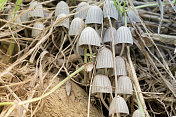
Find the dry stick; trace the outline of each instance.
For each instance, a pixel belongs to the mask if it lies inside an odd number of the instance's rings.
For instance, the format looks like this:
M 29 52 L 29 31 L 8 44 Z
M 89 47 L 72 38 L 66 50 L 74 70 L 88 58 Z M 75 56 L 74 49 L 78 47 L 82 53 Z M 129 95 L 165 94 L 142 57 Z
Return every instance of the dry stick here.
M 109 107 L 106 103 L 103 98 L 103 94 L 101 92 L 100 94 L 100 98 L 103 104 L 106 108 L 108 111 L 109 109 Z
M 144 98 L 141 92 L 142 92 L 140 86 L 140 84 L 139 84 L 137 76 L 132 62 L 130 55 L 130 48 L 131 47 L 127 46 L 127 54 L 128 60 L 132 73 L 133 77 L 132 78 L 137 90 L 140 102 L 141 102 L 142 106 L 147 117 L 149 117 L 149 115 L 147 111 L 145 103 Z

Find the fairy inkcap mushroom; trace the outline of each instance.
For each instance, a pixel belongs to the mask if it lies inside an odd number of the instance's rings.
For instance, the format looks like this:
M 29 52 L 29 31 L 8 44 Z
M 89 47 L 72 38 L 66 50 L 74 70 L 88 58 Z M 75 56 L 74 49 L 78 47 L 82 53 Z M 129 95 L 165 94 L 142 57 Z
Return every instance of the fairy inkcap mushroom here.
M 104 5 L 103 10 L 104 14 L 104 18 L 108 18 L 108 16 L 115 19 L 116 20 L 118 20 L 118 11 L 114 4 L 114 2 L 110 0 L 109 1 L 107 0 Z
M 78 42 L 79 46 L 93 45 L 94 46 L 101 46 L 101 39 L 97 32 L 92 28 L 90 27 L 88 27 L 84 29 L 81 34 Z
M 59 22 L 60 23 L 55 25 L 57 26 L 62 26 L 68 29 L 69 29 L 69 17 L 68 19 L 66 14 L 61 14 L 57 16 L 56 21 L 61 20 L 63 21 Z
M 84 21 L 78 17 L 76 18 L 74 18 L 71 23 L 69 31 L 69 35 L 72 36 L 73 36 L 80 33 L 84 27 Z
M 110 26 L 107 30 L 106 28 L 106 30 L 103 37 L 103 41 L 104 43 L 108 42 L 112 42 L 111 28 Z M 113 26 L 112 29 L 112 30 L 114 41 L 116 41 L 116 30 Z
M 116 56 L 115 61 L 116 59 L 116 71 L 117 75 L 127 75 L 126 66 L 125 62 L 123 58 L 119 56 Z
M 117 87 L 116 85 L 117 91 L 117 93 L 120 94 L 125 94 L 132 95 L 132 84 L 130 78 L 127 76 L 120 76 L 117 81 Z
M 127 105 L 125 101 L 122 97 L 118 96 L 115 96 L 112 101 L 110 105 L 109 111 L 109 115 L 113 114 L 117 113 L 115 114 L 128 115 L 129 114 L 129 110 Z
M 111 83 L 108 77 L 107 76 L 98 74 L 98 75 L 95 76 L 93 80 L 92 87 L 92 93 L 112 93 L 112 88 Z
M 135 22 L 140 22 L 139 18 L 138 17 L 139 14 L 138 13 L 137 9 L 131 10 L 133 9 L 129 9 L 129 11 L 127 13 L 128 17 L 127 18 L 127 22 L 130 23 L 130 19 Z
M 124 26 L 121 26 L 117 31 L 116 35 L 117 33 L 115 44 L 123 44 L 123 43 L 127 44 L 131 44 L 132 45 L 133 44 L 133 40 L 131 32 L 129 28 Z
M 102 47 L 98 53 L 97 57 L 97 61 L 96 68 L 113 68 L 113 55 L 111 50 L 105 47 Z
M 28 16 L 29 18 L 34 17 L 38 17 L 36 18 L 40 17 L 43 18 L 44 16 L 43 8 L 42 4 L 38 3 L 40 2 L 34 1 L 30 3 L 29 10 L 31 8 L 34 10 L 29 11 Z
M 85 24 L 93 24 L 91 23 L 96 24 L 102 24 L 103 18 L 103 14 L 102 9 L 98 6 L 91 6 L 88 11 L 87 14 Z
M 77 14 L 75 14 L 75 18 L 78 17 L 82 19 L 82 18 L 85 19 L 86 19 L 88 8 L 89 10 L 89 4 L 85 2 L 81 2 L 80 4 L 79 2 L 77 9 L 76 10 Z
M 141 112 L 138 108 L 136 111 L 135 110 L 132 116 L 133 117 L 143 117 Z
M 44 26 L 42 22 L 35 22 L 33 27 L 35 28 L 44 29 Z M 42 30 L 32 29 L 32 37 L 36 37 L 37 35 L 41 33 Z
M 68 4 L 66 2 L 62 1 L 60 1 L 56 6 L 55 12 L 55 16 L 57 16 L 61 14 L 65 14 L 68 15 L 70 13 Z

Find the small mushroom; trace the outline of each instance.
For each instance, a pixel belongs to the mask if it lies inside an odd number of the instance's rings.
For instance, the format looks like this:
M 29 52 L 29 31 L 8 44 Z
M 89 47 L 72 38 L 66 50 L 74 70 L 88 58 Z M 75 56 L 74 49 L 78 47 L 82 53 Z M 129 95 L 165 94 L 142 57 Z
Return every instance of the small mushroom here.
M 116 87 L 117 89 L 117 93 L 120 94 L 125 94 L 132 95 L 133 91 L 132 93 L 132 84 L 130 78 L 127 76 L 120 76 L 117 81 L 117 86 Z
M 115 58 L 116 62 L 116 69 L 117 75 L 122 75 L 126 76 L 127 74 L 125 62 L 123 58 L 119 56 L 116 56 L 116 60 Z
M 106 1 L 103 8 L 104 16 L 104 18 L 108 18 L 108 16 L 115 19 L 116 20 L 118 20 L 118 11 L 116 7 L 115 6 L 113 1 Z
M 66 14 L 61 14 L 57 16 L 56 21 L 61 20 L 64 20 L 58 23 L 60 24 L 56 24 L 56 26 L 62 26 L 68 29 L 69 29 L 69 17 L 68 19 Z M 63 18 L 64 19 L 62 19 L 62 18 Z
M 68 4 L 66 2 L 62 1 L 60 1 L 56 6 L 55 12 L 55 16 L 57 16 L 61 14 L 65 14 L 68 15 L 70 13 Z
M 42 22 L 35 22 L 33 27 L 35 28 L 44 29 L 44 26 Z M 32 29 L 32 37 L 35 37 L 39 35 L 42 31 L 43 30 Z
M 131 10 L 133 9 L 129 9 L 129 11 L 127 13 L 128 17 L 127 18 L 127 23 L 131 23 L 130 19 L 135 22 L 140 22 L 140 18 L 139 20 L 138 15 L 139 15 L 137 9 Z
M 135 110 L 132 116 L 133 117 L 143 117 L 141 112 L 138 108 L 136 111 Z
M 112 42 L 111 28 L 110 26 L 108 29 L 107 28 L 104 34 L 103 41 L 104 43 L 111 42 Z M 116 41 L 116 29 L 113 27 L 112 26 L 112 30 L 114 41 Z M 116 43 L 118 42 L 114 42 Z
M 110 105 L 109 111 L 109 115 L 117 113 L 116 114 L 124 115 L 128 115 L 129 114 L 129 110 L 127 105 L 125 101 L 122 97 L 118 96 L 115 96 L 112 101 Z
M 85 2 L 82 2 L 78 4 L 78 8 L 77 6 L 76 12 L 77 12 L 79 13 L 75 14 L 75 18 L 78 17 L 82 19 L 82 18 L 85 19 L 86 19 L 88 8 L 89 10 L 89 4 Z
M 98 75 L 95 76 L 93 80 L 92 87 L 92 93 L 112 93 L 112 88 L 111 83 L 108 77 L 107 76 L 98 74 Z
M 39 17 L 43 18 L 44 16 L 43 8 L 42 4 L 38 3 L 40 2 L 34 1 L 30 3 L 29 10 L 31 8 L 34 10 L 29 11 L 28 16 L 29 18 L 34 17 L 39 18 Z
M 69 35 L 72 36 L 74 36 L 80 33 L 84 27 L 84 21 L 78 17 L 76 18 L 74 18 L 71 23 L 69 31 Z
M 91 6 L 88 11 L 87 14 L 85 24 L 93 24 L 91 23 L 96 24 L 102 24 L 103 18 L 103 14 L 102 9 L 98 6 Z
M 102 47 L 99 52 L 97 56 L 97 62 L 96 66 L 97 70 L 99 68 L 113 68 L 113 55 L 111 50 L 105 47 Z

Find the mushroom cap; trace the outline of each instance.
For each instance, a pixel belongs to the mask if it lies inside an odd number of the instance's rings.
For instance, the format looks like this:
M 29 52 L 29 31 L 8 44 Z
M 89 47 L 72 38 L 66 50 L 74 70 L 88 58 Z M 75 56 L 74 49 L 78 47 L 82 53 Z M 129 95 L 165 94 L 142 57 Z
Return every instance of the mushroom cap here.
M 84 21 L 78 17 L 76 18 L 74 18 L 71 23 L 69 31 L 69 35 L 72 36 L 80 33 L 84 27 Z
M 24 14 L 20 16 L 21 22 L 29 21 L 28 13 L 29 12 L 25 13 Z
M 33 27 L 41 29 L 44 29 L 44 26 L 42 22 L 35 22 L 33 26 Z M 32 29 L 32 37 L 35 37 L 43 31 L 41 30 Z
M 65 19 L 55 26 L 62 26 L 68 29 L 69 29 L 69 18 L 67 18 Z M 68 15 L 65 14 L 61 14 L 57 16 L 56 21 L 60 19 L 64 18 Z
M 122 75 L 126 76 L 127 75 L 126 66 L 125 62 L 123 58 L 119 56 L 116 56 L 116 69 L 117 75 Z
M 115 19 L 116 20 L 118 20 L 118 11 L 116 7 L 115 6 L 113 1 L 106 1 L 103 8 L 105 8 L 103 10 L 104 14 L 104 18 L 108 18 L 108 16 Z
M 7 20 L 9 21 L 13 19 L 14 17 L 14 14 L 11 14 L 7 16 Z M 21 23 L 21 20 L 19 16 L 15 21 L 15 23 Z M 16 16 L 15 17 L 17 17 L 17 13 Z
M 77 12 L 79 13 L 75 14 L 75 18 L 78 17 L 82 19 L 82 18 L 85 19 L 86 19 L 88 8 L 89 10 L 89 4 L 85 2 L 82 2 L 78 4 L 78 8 L 77 6 L 76 12 Z
M 56 6 L 55 12 L 55 16 L 57 16 L 61 14 L 65 14 L 68 15 L 70 13 L 68 4 L 66 2 L 62 1 L 60 1 Z
M 103 18 L 103 14 L 102 9 L 98 6 L 91 6 L 88 11 L 87 14 L 85 22 L 87 24 L 95 23 L 96 24 L 102 24 Z
M 117 31 L 116 35 L 117 33 L 115 44 L 126 43 L 127 44 L 131 44 L 132 45 L 133 44 L 133 40 L 131 32 L 129 28 L 124 26 L 121 26 Z
M 108 29 L 107 28 L 104 34 L 103 41 L 104 42 L 106 43 L 107 42 L 112 42 L 111 28 L 110 26 Z M 113 27 L 112 26 L 112 30 L 114 42 L 115 44 L 116 38 L 116 29 Z M 117 43 L 117 42 L 116 41 L 116 43 Z
M 98 74 L 98 75 L 95 76 L 93 80 L 92 87 L 92 93 L 112 93 L 112 88 L 111 83 L 108 77 L 107 76 Z
M 105 47 L 102 47 L 98 53 L 97 58 L 96 68 L 98 69 L 99 68 L 113 68 L 113 55 L 111 50 Z
M 78 44 L 80 46 L 88 45 L 101 46 L 101 39 L 97 32 L 92 28 L 90 27 L 88 27 L 84 29 L 81 34 L 79 39 Z
M 30 17 L 42 17 L 43 18 L 44 17 L 43 7 L 42 4 L 39 3 L 40 2 L 34 1 L 30 3 L 30 5 L 29 8 L 33 8 L 33 10 L 29 11 L 28 16 L 30 18 Z M 33 7 L 34 7 L 34 8 Z
M 128 17 L 127 18 L 127 22 L 130 23 L 130 19 L 135 22 L 140 22 L 140 19 L 138 18 L 138 12 L 137 9 L 132 10 L 132 9 L 129 9 L 129 11 L 127 12 Z M 131 18 L 129 19 L 129 18 Z
M 117 93 L 120 94 L 127 94 L 132 95 L 133 91 L 132 93 L 132 84 L 130 78 L 127 76 L 120 76 L 117 81 L 117 87 L 116 85 L 117 91 Z
M 114 97 L 110 105 L 109 111 L 109 115 L 116 113 L 118 113 L 128 115 L 129 114 L 129 110 L 127 105 L 125 101 L 122 97 L 118 96 Z
M 135 110 L 132 116 L 133 117 L 143 117 L 141 112 L 138 108 L 136 111 Z

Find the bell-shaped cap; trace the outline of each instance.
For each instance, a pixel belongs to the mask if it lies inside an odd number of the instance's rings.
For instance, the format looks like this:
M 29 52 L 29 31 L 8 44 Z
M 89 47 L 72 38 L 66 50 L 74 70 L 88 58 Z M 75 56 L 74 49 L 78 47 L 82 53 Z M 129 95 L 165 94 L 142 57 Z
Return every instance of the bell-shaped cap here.
M 108 42 L 112 42 L 111 28 L 110 26 L 108 29 L 107 28 L 104 34 L 103 41 L 104 43 Z M 116 41 L 116 29 L 113 27 L 112 28 L 113 37 L 114 41 Z M 116 42 L 116 43 L 117 43 L 118 42 Z M 114 42 L 114 43 L 115 43 L 115 42 Z
M 136 111 L 135 110 L 132 116 L 133 117 L 143 117 L 141 112 L 138 108 Z
M 105 47 L 102 47 L 98 53 L 97 58 L 97 62 L 96 66 L 97 70 L 99 68 L 113 68 L 113 55 L 111 50 Z
M 34 1 L 30 3 L 29 9 L 32 8 L 34 8 L 30 11 L 29 11 L 28 15 L 29 19 L 31 17 L 42 17 L 43 19 L 44 15 L 43 8 L 42 4 L 38 3 L 40 2 Z
M 132 95 L 133 91 L 132 93 L 132 84 L 130 78 L 127 76 L 120 76 L 117 81 L 117 86 L 116 87 L 117 89 L 117 93 L 120 94 L 125 94 Z
M 115 40 L 116 43 L 114 44 L 126 43 L 127 44 L 131 44 L 132 45 L 133 44 L 133 40 L 131 32 L 129 28 L 124 26 L 121 26 L 117 31 L 116 42 Z
M 60 20 L 62 21 L 55 25 L 58 26 L 62 26 L 68 29 L 69 29 L 69 17 L 68 19 L 66 14 L 61 14 L 57 16 L 56 21 Z M 62 20 L 62 18 L 63 18 L 63 19 Z
M 118 96 L 114 97 L 110 105 L 109 111 L 109 115 L 117 113 L 115 114 L 119 113 L 117 114 L 121 113 L 120 114 L 128 115 L 129 114 L 129 110 L 127 105 L 125 101 L 122 97 Z
M 28 13 L 29 12 L 25 13 L 24 14 L 20 16 L 21 22 L 29 21 Z
M 116 56 L 116 71 L 117 75 L 122 75 L 126 76 L 127 75 L 126 66 L 125 62 L 123 58 L 119 56 Z
M 35 28 L 44 29 L 44 26 L 42 22 L 35 22 L 33 27 Z M 32 37 L 36 37 L 38 35 L 42 32 L 42 30 L 32 29 Z
M 115 19 L 116 20 L 118 20 L 118 11 L 116 7 L 115 6 L 113 1 L 109 1 L 107 0 L 105 3 L 103 8 L 105 8 L 103 10 L 104 14 L 104 18 L 108 18 L 108 16 Z
M 111 83 L 108 77 L 107 76 L 98 74 L 98 75 L 95 76 L 93 80 L 92 87 L 92 93 L 112 93 L 112 88 Z
M 101 46 L 101 39 L 97 32 L 92 28 L 90 27 L 88 27 L 84 29 L 81 34 L 78 42 L 79 46 L 90 45 L 97 46 Z
M 138 18 L 138 12 L 136 8 L 135 10 L 129 9 L 129 11 L 127 12 L 128 17 L 127 17 L 127 22 L 130 23 L 130 19 L 135 22 L 140 22 L 140 19 Z M 129 19 L 129 18 L 131 18 Z
M 75 14 L 75 18 L 78 17 L 82 19 L 82 18 L 85 19 L 86 19 L 87 13 L 89 8 L 89 4 L 85 2 L 80 2 L 82 3 L 79 3 L 77 8 L 76 11 L 77 12 L 79 13 Z
M 62 1 L 60 1 L 56 6 L 55 12 L 55 16 L 57 16 L 61 14 L 65 14 L 68 15 L 70 13 L 68 4 L 66 2 Z
M 73 36 L 80 33 L 84 27 L 84 21 L 81 19 L 77 17 L 78 18 L 74 18 L 71 23 L 69 31 L 69 35 L 72 36 Z
M 7 20 L 9 21 L 18 16 L 17 14 L 14 18 L 14 14 L 11 14 L 7 16 Z M 15 23 L 21 23 L 21 20 L 19 16 L 15 21 Z
M 102 24 L 103 18 L 103 14 L 102 9 L 98 6 L 91 6 L 88 11 L 87 14 L 85 23 L 88 24 L 94 23 L 95 24 Z

